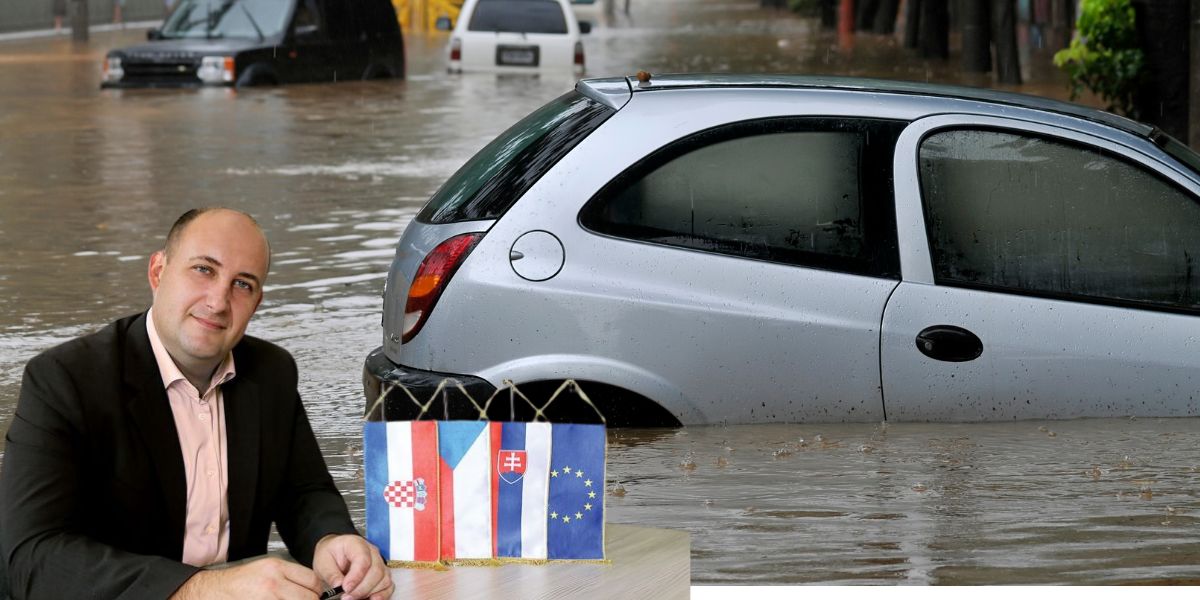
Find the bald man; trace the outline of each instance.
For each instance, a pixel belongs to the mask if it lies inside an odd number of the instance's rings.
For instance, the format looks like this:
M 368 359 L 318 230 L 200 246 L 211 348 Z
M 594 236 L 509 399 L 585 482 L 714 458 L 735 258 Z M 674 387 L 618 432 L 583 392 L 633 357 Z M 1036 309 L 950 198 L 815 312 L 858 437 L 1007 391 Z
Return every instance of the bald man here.
M 342 586 L 345 600 L 389 598 L 393 584 L 377 549 L 357 534 L 324 463 L 297 392 L 297 367 L 287 351 L 243 333 L 260 302 L 271 256 L 267 240 L 251 216 L 233 210 L 212 208 L 187 211 L 171 228 L 164 248 L 152 255 L 147 273 L 154 300 L 148 312 L 118 320 L 100 331 L 45 351 L 26 365 L 16 413 L 8 433 L 0 482 L 0 534 L 13 598 L 245 598 L 316 599 L 326 587 Z M 206 567 L 263 555 L 273 522 L 297 563 L 270 558 L 248 560 L 221 570 Z

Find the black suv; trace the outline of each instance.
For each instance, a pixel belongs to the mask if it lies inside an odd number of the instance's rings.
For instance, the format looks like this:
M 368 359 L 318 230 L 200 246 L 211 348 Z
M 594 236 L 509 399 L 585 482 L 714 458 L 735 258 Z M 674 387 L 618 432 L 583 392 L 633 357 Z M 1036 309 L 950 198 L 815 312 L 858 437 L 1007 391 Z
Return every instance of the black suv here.
M 104 61 L 103 88 L 199 86 L 243 86 L 403 77 L 405 61 L 402 36 L 391 0 L 180 0 L 160 29 L 147 32 L 150 42 L 110 51 Z

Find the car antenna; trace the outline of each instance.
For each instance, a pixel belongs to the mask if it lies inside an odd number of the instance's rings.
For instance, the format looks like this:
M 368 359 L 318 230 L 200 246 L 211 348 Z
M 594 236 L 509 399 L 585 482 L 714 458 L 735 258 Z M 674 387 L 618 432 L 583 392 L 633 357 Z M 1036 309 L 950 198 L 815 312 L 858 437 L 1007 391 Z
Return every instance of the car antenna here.
M 639 83 L 639 87 L 649 87 L 651 82 L 651 75 L 648 71 L 641 70 L 637 72 L 636 77 Z

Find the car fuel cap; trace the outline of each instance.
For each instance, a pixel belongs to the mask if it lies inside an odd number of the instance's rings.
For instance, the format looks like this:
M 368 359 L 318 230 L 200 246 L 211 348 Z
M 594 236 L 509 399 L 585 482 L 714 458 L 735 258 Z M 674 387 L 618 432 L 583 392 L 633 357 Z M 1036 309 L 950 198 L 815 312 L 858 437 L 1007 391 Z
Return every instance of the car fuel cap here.
M 525 233 L 518 238 L 510 249 L 510 264 L 517 275 L 529 281 L 544 281 L 556 276 L 564 264 L 565 254 L 561 241 L 555 236 L 547 231 L 536 230 Z

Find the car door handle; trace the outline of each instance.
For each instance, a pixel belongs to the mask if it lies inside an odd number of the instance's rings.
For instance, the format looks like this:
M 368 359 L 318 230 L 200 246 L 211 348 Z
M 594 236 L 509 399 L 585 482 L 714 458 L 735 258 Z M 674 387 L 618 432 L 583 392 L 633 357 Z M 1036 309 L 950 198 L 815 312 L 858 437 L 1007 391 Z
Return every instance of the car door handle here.
M 921 353 L 936 360 L 951 362 L 964 362 L 973 360 L 982 354 L 983 348 L 981 339 L 970 331 L 960 327 L 949 325 L 935 325 L 923 329 L 916 337 L 916 346 Z

